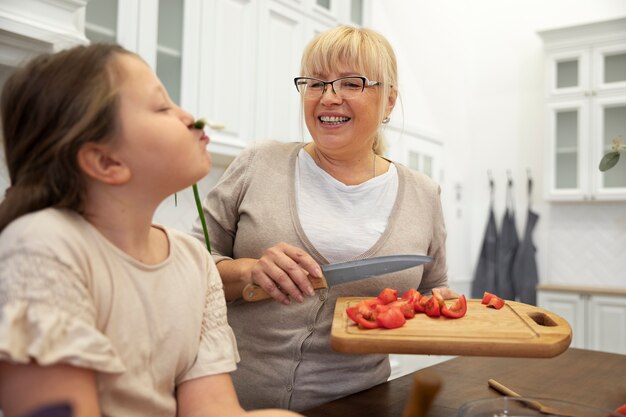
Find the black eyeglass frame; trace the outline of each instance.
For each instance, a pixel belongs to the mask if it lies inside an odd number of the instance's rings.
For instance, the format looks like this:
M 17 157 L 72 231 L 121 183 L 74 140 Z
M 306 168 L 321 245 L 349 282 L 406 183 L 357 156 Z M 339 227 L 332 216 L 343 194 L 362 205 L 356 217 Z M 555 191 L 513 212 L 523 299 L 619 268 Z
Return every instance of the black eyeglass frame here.
M 366 87 L 370 87 L 384 84 L 382 82 L 374 81 L 369 80 L 367 77 L 358 75 L 347 76 L 341 77 L 331 81 L 325 81 L 317 78 L 311 77 L 294 77 L 294 83 L 297 90 L 300 94 L 299 86 L 303 84 L 300 83 L 304 80 L 312 80 L 317 81 L 323 83 L 323 88 L 320 95 L 321 96 L 325 93 L 327 89 L 327 85 L 331 85 L 331 88 L 334 94 L 337 95 L 337 93 L 334 87 L 334 82 L 344 79 L 355 78 L 360 78 L 363 82 L 361 92 L 363 92 Z

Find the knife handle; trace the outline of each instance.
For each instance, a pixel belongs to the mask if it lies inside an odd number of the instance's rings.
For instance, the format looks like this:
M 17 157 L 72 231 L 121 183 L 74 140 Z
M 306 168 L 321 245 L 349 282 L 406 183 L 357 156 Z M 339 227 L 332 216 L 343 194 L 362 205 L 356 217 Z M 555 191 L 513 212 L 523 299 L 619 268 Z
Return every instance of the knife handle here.
M 264 300 L 272 298 L 268 293 L 259 286 L 255 284 L 250 283 L 245 286 L 242 292 L 242 298 L 249 302 L 255 302 Z M 322 276 L 323 277 L 310 277 L 311 284 L 314 290 L 316 289 L 327 288 L 328 286 L 326 279 Z

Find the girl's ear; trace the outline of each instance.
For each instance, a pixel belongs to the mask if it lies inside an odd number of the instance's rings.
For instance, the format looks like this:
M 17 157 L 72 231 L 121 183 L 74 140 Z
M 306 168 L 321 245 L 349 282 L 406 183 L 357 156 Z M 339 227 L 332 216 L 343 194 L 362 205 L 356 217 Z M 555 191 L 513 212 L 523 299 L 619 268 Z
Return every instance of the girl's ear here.
M 131 177 L 131 173 L 129 167 L 115 157 L 109 146 L 92 142 L 89 142 L 82 145 L 78 152 L 77 158 L 79 166 L 86 175 L 93 179 L 106 184 L 115 185 L 119 185 L 127 183 Z

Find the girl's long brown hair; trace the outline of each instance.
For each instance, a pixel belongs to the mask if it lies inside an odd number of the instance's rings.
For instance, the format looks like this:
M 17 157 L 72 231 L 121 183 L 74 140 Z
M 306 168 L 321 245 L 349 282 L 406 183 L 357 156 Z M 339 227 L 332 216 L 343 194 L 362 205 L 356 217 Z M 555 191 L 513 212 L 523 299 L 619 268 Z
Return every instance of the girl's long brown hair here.
M 115 84 L 115 56 L 129 52 L 116 44 L 94 44 L 87 46 L 79 46 L 56 53 L 41 55 L 15 71 L 5 83 L 0 100 L 5 158 L 10 179 L 10 186 L 0 206 L 0 232 L 13 220 L 25 214 L 49 207 L 66 208 L 81 212 L 85 186 L 84 176 L 78 165 L 77 154 L 81 145 L 87 142 L 103 142 L 112 138 L 117 128 L 118 99 Z

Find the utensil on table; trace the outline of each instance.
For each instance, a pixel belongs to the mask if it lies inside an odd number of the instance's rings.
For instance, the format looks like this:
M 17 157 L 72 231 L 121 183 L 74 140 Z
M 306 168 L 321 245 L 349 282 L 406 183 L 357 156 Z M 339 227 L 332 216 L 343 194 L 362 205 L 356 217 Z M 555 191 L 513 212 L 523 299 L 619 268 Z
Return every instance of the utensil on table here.
M 550 406 L 545 405 L 539 401 L 527 399 L 523 399 L 524 403 L 528 406 L 542 413 L 546 414 L 559 416 L 566 417 L 582 417 L 581 415 L 570 413 L 563 410 L 560 410 Z M 522 399 L 523 397 L 519 394 L 509 388 L 498 382 L 493 379 L 489 379 L 488 382 L 489 386 L 501 393 L 507 396 L 514 397 Z
M 388 273 L 399 271 L 424 264 L 432 261 L 432 257 L 419 255 L 392 255 L 324 265 L 321 266 L 323 277 L 311 277 L 311 283 L 314 289 L 325 288 L 336 285 L 359 280 Z M 242 291 L 242 297 L 247 301 L 252 302 L 259 301 L 271 298 L 261 287 L 255 284 L 247 284 Z
M 442 384 L 440 376 L 435 372 L 427 370 L 422 370 L 415 373 L 413 377 L 413 385 L 403 411 L 402 417 L 425 417 L 433 401 L 440 389 Z

